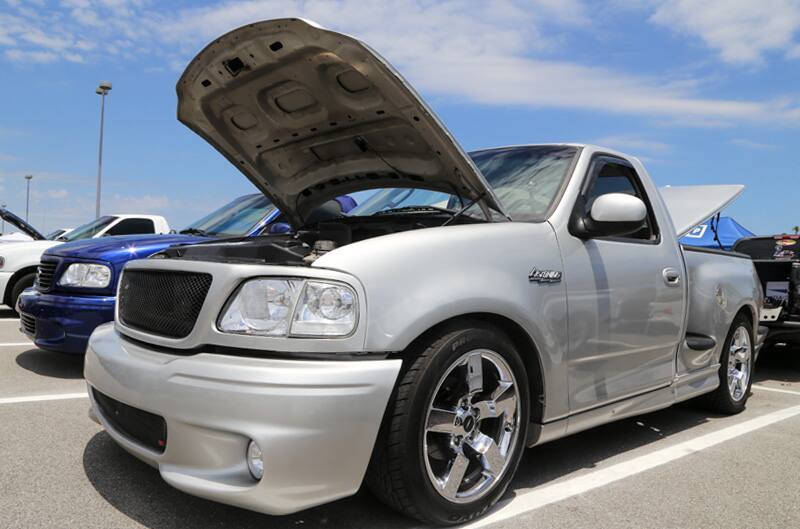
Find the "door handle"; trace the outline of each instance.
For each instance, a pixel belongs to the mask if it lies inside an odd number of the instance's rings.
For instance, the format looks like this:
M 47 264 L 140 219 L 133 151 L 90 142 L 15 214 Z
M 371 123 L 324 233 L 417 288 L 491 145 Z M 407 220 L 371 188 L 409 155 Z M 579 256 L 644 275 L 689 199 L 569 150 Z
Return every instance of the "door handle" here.
M 668 286 L 675 287 L 680 285 L 680 273 L 677 269 L 673 268 L 665 268 L 662 272 L 663 277 L 664 281 Z

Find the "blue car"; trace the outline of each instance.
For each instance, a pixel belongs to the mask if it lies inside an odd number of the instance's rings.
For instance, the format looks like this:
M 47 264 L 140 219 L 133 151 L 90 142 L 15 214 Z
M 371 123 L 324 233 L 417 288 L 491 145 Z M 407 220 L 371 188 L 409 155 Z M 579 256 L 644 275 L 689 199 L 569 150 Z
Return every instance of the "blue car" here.
M 19 299 L 18 304 L 22 332 L 31 338 L 37 347 L 47 350 L 84 355 L 89 336 L 97 326 L 114 319 L 116 287 L 123 267 L 130 260 L 144 258 L 175 244 L 191 244 L 207 241 L 211 238 L 254 237 L 266 232 L 277 233 L 288 231 L 289 226 L 281 221 L 281 214 L 263 194 L 254 194 L 241 197 L 197 221 L 177 234 L 144 236 L 140 235 L 120 236 L 83 240 L 56 246 L 43 253 L 34 288 L 25 290 Z M 334 206 L 341 212 L 348 212 L 356 203 L 352 198 L 346 196 L 336 199 Z

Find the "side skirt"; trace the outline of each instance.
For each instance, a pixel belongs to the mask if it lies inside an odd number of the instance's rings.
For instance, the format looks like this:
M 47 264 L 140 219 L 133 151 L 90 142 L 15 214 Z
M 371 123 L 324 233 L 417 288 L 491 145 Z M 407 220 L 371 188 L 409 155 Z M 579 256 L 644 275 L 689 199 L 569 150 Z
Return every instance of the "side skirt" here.
M 610 422 L 667 408 L 676 403 L 687 400 L 712 391 L 719 386 L 718 372 L 720 365 L 715 364 L 700 370 L 676 377 L 671 385 L 624 400 L 605 405 L 591 410 L 543 424 L 529 424 L 528 447 L 535 446 Z

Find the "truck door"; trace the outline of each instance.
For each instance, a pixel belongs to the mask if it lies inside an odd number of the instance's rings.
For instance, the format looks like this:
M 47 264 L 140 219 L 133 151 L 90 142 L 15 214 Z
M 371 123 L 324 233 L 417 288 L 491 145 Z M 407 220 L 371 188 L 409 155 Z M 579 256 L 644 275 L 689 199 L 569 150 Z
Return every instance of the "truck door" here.
M 626 160 L 604 155 L 594 155 L 572 215 L 586 215 L 597 197 L 607 193 L 626 193 L 642 199 L 648 207 L 648 215 L 640 230 L 624 237 L 579 238 L 569 233 L 561 234 L 568 302 L 569 332 L 570 336 L 568 366 L 571 411 L 576 412 L 669 385 L 674 376 L 676 349 L 681 339 L 685 298 L 682 257 L 672 233 L 661 234 L 661 229 L 672 230 L 670 224 L 660 227 L 640 176 Z

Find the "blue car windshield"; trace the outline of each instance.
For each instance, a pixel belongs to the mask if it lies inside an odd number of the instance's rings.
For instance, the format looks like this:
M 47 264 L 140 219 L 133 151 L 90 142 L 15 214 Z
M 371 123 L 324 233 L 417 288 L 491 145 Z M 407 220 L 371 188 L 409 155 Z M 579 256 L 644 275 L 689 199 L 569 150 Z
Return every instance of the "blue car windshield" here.
M 180 233 L 191 233 L 216 237 L 238 237 L 248 235 L 266 216 L 274 211 L 275 207 L 267 197 L 259 194 L 240 197 L 191 224 Z
M 469 154 L 505 209 L 513 219 L 523 221 L 542 220 L 562 187 L 578 151 L 576 147 L 559 145 L 545 146 L 525 146 L 494 149 Z M 382 188 L 363 198 L 354 193 L 354 198 L 360 198 L 358 207 L 349 212 L 349 216 L 367 216 L 380 212 L 405 208 L 406 213 L 424 209 L 445 209 L 457 212 L 462 206 L 462 200 L 453 194 L 416 188 Z M 478 206 L 474 205 L 464 212 L 468 215 L 482 216 Z

